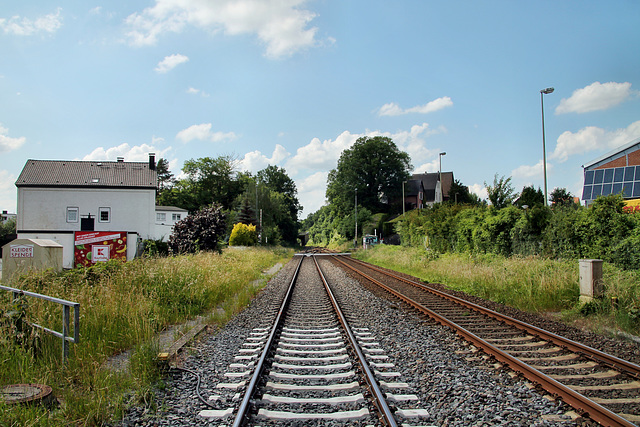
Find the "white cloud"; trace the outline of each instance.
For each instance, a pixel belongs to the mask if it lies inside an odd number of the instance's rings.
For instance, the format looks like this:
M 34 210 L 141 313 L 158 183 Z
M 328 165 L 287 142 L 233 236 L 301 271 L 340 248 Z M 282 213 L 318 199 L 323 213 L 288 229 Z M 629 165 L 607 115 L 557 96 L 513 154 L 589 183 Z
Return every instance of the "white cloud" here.
M 179 132 L 175 137 L 185 143 L 187 143 L 193 140 L 211 141 L 212 142 L 229 141 L 233 140 L 238 136 L 233 132 L 211 132 L 212 124 L 210 123 L 204 123 L 206 124 L 193 125 Z
M 194 95 L 200 95 L 201 97 L 205 97 L 205 98 L 210 96 L 209 94 L 196 88 L 190 87 L 186 90 L 186 93 Z
M 252 152 L 246 153 L 244 157 L 240 162 L 239 166 L 241 170 L 254 173 L 265 168 L 270 165 L 278 165 L 290 155 L 283 146 L 277 143 L 270 159 L 257 150 Z
M 488 194 L 486 188 L 483 184 L 476 184 L 478 183 L 468 186 L 471 193 L 472 193 L 476 194 L 481 200 L 485 200 L 488 199 Z
M 62 25 L 61 8 L 57 8 L 55 13 L 50 14 L 38 17 L 34 20 L 25 17 L 15 16 L 8 19 L 0 18 L 0 29 L 2 29 L 5 34 L 11 34 L 21 36 L 29 36 L 40 33 L 46 33 L 51 34 L 57 31 Z
M 158 64 L 155 69 L 158 73 L 165 73 L 171 70 L 180 64 L 187 62 L 189 59 L 187 56 L 179 54 L 172 54 L 174 55 L 167 56 L 161 61 Z
M 309 214 L 317 211 L 324 204 L 325 200 L 328 172 L 324 171 L 319 171 L 303 179 L 296 182 L 296 187 L 298 191 L 298 196 L 300 203 L 303 207 L 303 212 L 301 218 L 305 218 Z
M 126 18 L 125 24 L 130 28 L 126 35 L 133 46 L 155 45 L 160 36 L 169 32 L 179 33 L 189 26 L 196 27 L 214 33 L 222 31 L 230 35 L 241 35 L 246 34 L 255 35 L 266 47 L 266 56 L 272 58 L 286 57 L 316 44 L 315 36 L 317 28 L 308 28 L 308 24 L 316 17 L 315 13 L 299 8 L 307 2 L 303 0 L 216 0 L 212 1 L 194 0 L 155 0 L 155 4 L 139 13 L 134 13 Z
M 164 157 L 171 149 L 171 147 L 161 150 L 156 147 L 146 144 L 131 147 L 128 143 L 123 143 L 115 147 L 103 148 L 105 147 L 99 147 L 95 149 L 89 154 L 83 157 L 82 160 L 115 160 L 119 157 L 123 157 L 125 161 L 136 162 L 146 162 L 149 158 L 149 153 L 155 153 L 156 161 L 161 157 Z
M 530 165 L 523 165 L 511 171 L 511 177 L 515 179 L 526 180 L 530 178 L 537 178 L 543 176 L 543 163 L 542 158 L 538 163 L 532 166 Z M 552 170 L 552 165 L 547 162 L 547 171 L 548 173 Z
M 2 210 L 6 210 L 10 213 L 16 213 L 17 199 L 17 191 L 15 186 L 15 182 L 17 177 L 5 170 L 0 170 L 0 206 Z
M 575 133 L 568 131 L 563 132 L 558 138 L 556 147 L 554 151 L 550 156 L 550 159 L 554 159 L 560 162 L 565 162 L 569 156 L 607 148 L 612 149 L 625 144 L 640 136 L 640 121 L 636 121 L 625 128 L 609 132 L 594 126 L 589 126 L 582 129 Z
M 429 102 L 426 104 L 413 107 L 404 110 L 395 103 L 389 103 L 382 106 L 378 111 L 379 116 L 397 116 L 411 113 L 426 114 L 440 110 L 447 107 L 453 106 L 453 103 L 450 97 L 446 96 L 445 97 L 441 97 Z
M 627 82 L 623 83 L 610 82 L 602 84 L 599 82 L 595 82 L 590 85 L 580 89 L 575 90 L 569 98 L 561 100 L 555 111 L 556 114 L 573 113 L 584 113 L 593 111 L 604 110 L 611 108 L 623 102 L 636 92 L 631 90 L 631 83 Z
M 6 152 L 11 151 L 17 149 L 23 145 L 26 141 L 26 137 L 22 137 L 14 138 L 8 136 L 8 129 L 3 127 L 0 123 L 0 152 Z
M 287 163 L 287 168 L 291 173 L 295 174 L 300 170 L 310 170 L 314 171 L 334 169 L 342 151 L 350 147 L 362 135 L 352 134 L 347 131 L 345 131 L 334 140 L 329 140 L 321 141 L 317 138 L 313 138 L 310 143 L 299 148 L 296 153 Z

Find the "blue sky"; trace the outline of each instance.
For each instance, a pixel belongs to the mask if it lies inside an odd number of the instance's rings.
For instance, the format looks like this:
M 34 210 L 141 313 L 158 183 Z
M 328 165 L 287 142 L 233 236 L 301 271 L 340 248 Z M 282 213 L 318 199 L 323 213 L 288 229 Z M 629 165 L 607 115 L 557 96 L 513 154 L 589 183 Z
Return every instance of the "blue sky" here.
M 281 166 L 296 182 L 305 217 L 323 205 L 327 174 L 335 166 L 341 152 L 362 136 L 386 135 L 411 156 L 414 173 L 438 171 L 438 152 L 446 152 L 441 166 L 482 197 L 486 197 L 484 182 L 492 183 L 494 175 L 509 177 L 518 192 L 526 185 L 543 186 L 541 111 L 540 90 L 552 86 L 556 92 L 544 96 L 549 191 L 560 186 L 580 196 L 583 164 L 640 137 L 640 2 L 633 0 L 591 1 L 428 1 L 174 0 L 114 0 L 107 2 L 88 0 L 32 0 L 2 2 L 0 9 L 0 209 L 15 212 L 17 199 L 14 183 L 27 159 L 110 160 L 145 161 L 150 151 L 169 160 L 172 172 L 179 176 L 184 161 L 204 157 L 235 156 L 239 169 L 255 172 L 270 164 Z

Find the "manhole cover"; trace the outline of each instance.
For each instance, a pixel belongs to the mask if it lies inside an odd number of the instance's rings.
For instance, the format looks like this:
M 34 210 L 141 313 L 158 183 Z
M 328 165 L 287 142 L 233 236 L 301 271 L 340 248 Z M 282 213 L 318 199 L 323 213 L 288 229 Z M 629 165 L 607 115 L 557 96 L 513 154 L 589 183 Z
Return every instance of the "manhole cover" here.
M 52 391 L 50 386 L 38 384 L 15 384 L 0 388 L 0 398 L 6 403 L 17 403 L 38 402 L 44 399 L 50 395 Z

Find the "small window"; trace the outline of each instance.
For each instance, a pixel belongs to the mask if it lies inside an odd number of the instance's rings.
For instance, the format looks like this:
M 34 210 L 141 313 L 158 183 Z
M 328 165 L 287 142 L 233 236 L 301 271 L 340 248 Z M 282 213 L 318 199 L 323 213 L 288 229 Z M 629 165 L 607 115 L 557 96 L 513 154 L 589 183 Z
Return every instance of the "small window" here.
M 631 183 L 625 183 L 623 187 L 623 197 L 626 198 L 630 198 L 632 197 L 632 193 L 633 183 L 629 182 Z
M 172 219 L 175 223 L 175 221 L 180 221 L 181 217 L 181 214 L 175 213 L 173 214 L 172 215 Z
M 69 223 L 77 223 L 79 220 L 79 211 L 78 207 L 67 207 L 66 216 L 66 221 Z
M 612 189 L 612 194 L 620 194 L 622 193 L 623 185 L 622 183 L 614 183 Z
M 602 185 L 602 191 L 601 195 L 604 196 L 610 195 L 612 192 L 612 184 L 610 183 L 606 183 Z
M 635 181 L 634 184 L 632 196 L 633 197 L 635 198 L 640 197 L 640 181 Z
M 156 216 L 156 222 L 165 222 L 166 220 L 166 213 L 157 213 Z
M 613 182 L 616 183 L 623 182 L 625 168 L 620 167 L 622 168 L 616 168 L 614 172 L 614 178 Z
M 110 208 L 106 207 L 103 207 L 99 208 L 99 222 L 110 222 Z
M 609 168 L 604 170 L 604 179 L 603 183 L 611 183 L 613 182 L 614 170 L 615 169 Z
M 590 170 L 585 172 L 585 180 L 584 184 L 587 185 L 592 185 L 594 180 L 594 171 L 592 170 Z
M 602 184 L 603 181 L 604 171 L 603 169 L 597 169 L 599 170 L 595 170 L 594 183 L 595 184 Z
M 630 181 L 634 181 L 634 177 L 635 169 L 632 165 L 631 167 L 626 167 L 625 170 L 625 174 L 624 181 L 628 182 Z
M 585 185 L 583 189 L 582 201 L 583 200 L 591 200 L 591 198 L 592 186 L 589 185 Z
M 592 190 L 592 194 L 591 199 L 597 199 L 597 197 L 601 195 L 602 191 L 602 185 L 594 185 Z

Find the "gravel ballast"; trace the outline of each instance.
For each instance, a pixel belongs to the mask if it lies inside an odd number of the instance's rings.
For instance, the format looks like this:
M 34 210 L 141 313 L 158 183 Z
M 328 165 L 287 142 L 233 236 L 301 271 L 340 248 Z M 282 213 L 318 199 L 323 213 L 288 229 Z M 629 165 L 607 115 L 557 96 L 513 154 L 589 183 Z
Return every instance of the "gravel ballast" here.
M 367 328 L 379 341 L 391 361 L 402 375 L 397 381 L 406 382 L 420 399 L 418 406 L 429 413 L 428 425 L 449 426 L 557 426 L 596 425 L 584 420 L 573 421 L 565 414 L 572 409 L 561 402 L 550 400 L 543 391 L 536 390 L 529 382 L 513 376 L 508 370 L 493 367 L 494 362 L 477 352 L 448 329 L 404 309 L 394 302 L 377 297 L 327 260 L 321 260 L 321 266 L 352 327 Z M 229 381 L 225 376 L 243 344 L 254 329 L 267 326 L 274 317 L 297 262 L 294 258 L 265 287 L 246 309 L 233 319 L 220 331 L 204 335 L 181 355 L 178 365 L 200 375 L 200 394 L 206 400 L 212 395 L 219 396 L 214 403 L 218 408 L 234 406 L 234 392 L 221 392 L 215 385 Z M 196 388 L 199 379 L 190 372 L 171 368 L 164 379 L 164 386 L 155 390 L 154 405 L 131 408 L 117 425 L 130 426 L 161 426 L 230 425 L 232 420 L 207 420 L 197 415 L 202 409 L 210 409 L 197 397 Z

